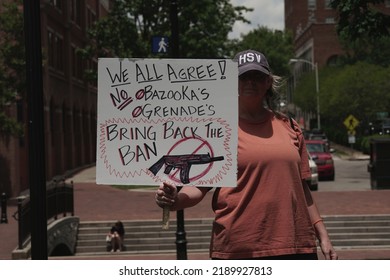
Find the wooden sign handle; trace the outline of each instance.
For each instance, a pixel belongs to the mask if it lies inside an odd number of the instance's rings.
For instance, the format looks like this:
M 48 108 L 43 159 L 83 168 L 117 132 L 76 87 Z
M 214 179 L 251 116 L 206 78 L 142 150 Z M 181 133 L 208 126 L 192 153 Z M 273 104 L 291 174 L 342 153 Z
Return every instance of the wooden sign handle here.
M 169 223 L 170 215 L 170 211 L 169 206 L 165 206 L 163 209 L 163 214 L 162 229 L 166 230 L 169 229 Z

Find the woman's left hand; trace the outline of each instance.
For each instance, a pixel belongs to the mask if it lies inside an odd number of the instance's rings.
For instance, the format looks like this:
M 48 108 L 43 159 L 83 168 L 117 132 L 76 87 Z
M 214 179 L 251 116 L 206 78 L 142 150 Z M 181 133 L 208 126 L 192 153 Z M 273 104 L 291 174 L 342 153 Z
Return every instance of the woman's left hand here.
M 329 239 L 322 241 L 320 241 L 320 246 L 323 254 L 326 260 L 338 260 L 338 256 L 331 243 Z
M 157 204 L 161 207 L 168 206 L 170 207 L 174 204 L 178 194 L 177 186 L 173 184 L 168 182 L 164 182 L 162 183 L 161 183 L 157 191 L 156 190 L 155 200 Z

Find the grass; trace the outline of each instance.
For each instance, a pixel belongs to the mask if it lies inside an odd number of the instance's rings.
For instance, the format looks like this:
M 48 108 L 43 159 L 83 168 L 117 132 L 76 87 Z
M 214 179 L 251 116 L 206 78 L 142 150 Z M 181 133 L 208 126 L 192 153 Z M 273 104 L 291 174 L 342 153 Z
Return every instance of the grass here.
M 343 156 L 350 155 L 348 153 L 342 150 L 338 150 L 336 148 L 334 154 L 338 155 L 339 156 Z

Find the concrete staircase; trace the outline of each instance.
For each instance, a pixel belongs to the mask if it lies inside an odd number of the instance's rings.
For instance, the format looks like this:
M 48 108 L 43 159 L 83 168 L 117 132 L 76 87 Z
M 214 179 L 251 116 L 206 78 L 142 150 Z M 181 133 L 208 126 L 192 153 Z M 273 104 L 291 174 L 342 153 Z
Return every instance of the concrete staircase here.
M 390 248 L 390 215 L 353 215 L 349 216 L 325 216 L 324 220 L 334 246 L 339 249 L 364 248 L 381 248 L 385 247 Z M 176 220 L 170 221 L 170 230 L 161 230 L 161 220 L 143 220 L 141 221 L 123 221 L 125 228 L 125 251 L 120 254 L 143 254 L 166 253 L 176 253 Z M 103 222 L 80 222 L 76 247 L 76 256 L 99 255 L 103 255 L 108 254 L 105 240 L 105 236 L 115 221 L 107 221 Z M 188 252 L 204 252 L 208 251 L 211 232 L 212 219 L 186 219 L 185 226 Z

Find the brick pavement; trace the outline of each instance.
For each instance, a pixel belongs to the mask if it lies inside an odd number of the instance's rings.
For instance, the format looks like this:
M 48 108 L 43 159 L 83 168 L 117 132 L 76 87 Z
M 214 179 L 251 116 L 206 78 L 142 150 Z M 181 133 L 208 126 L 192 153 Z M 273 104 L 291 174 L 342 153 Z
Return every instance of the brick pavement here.
M 146 191 L 128 191 L 105 185 L 96 185 L 94 182 L 94 168 L 92 167 L 78 174 L 70 179 L 74 180 L 75 210 L 75 214 L 83 221 L 128 220 L 161 219 L 162 210 L 154 204 L 154 190 Z M 367 214 L 390 214 L 390 190 L 372 190 L 368 191 L 360 191 L 314 192 L 313 196 L 322 215 Z M 8 206 L 8 224 L 0 224 L 0 234 L 2 241 L 0 244 L 0 259 L 10 259 L 12 250 L 17 246 L 17 222 L 11 217 L 17 208 L 13 205 Z M 340 259 L 390 259 L 390 248 L 385 250 L 345 250 L 339 251 Z M 210 192 L 201 203 L 194 207 L 185 210 L 184 215 L 186 219 L 192 218 L 213 217 L 211 209 L 211 199 L 212 195 Z M 176 255 L 158 255 L 130 256 L 124 255 L 109 255 L 106 259 L 175 259 Z M 189 254 L 189 259 L 208 259 L 207 254 Z M 171 218 L 175 220 L 175 213 L 171 213 Z

